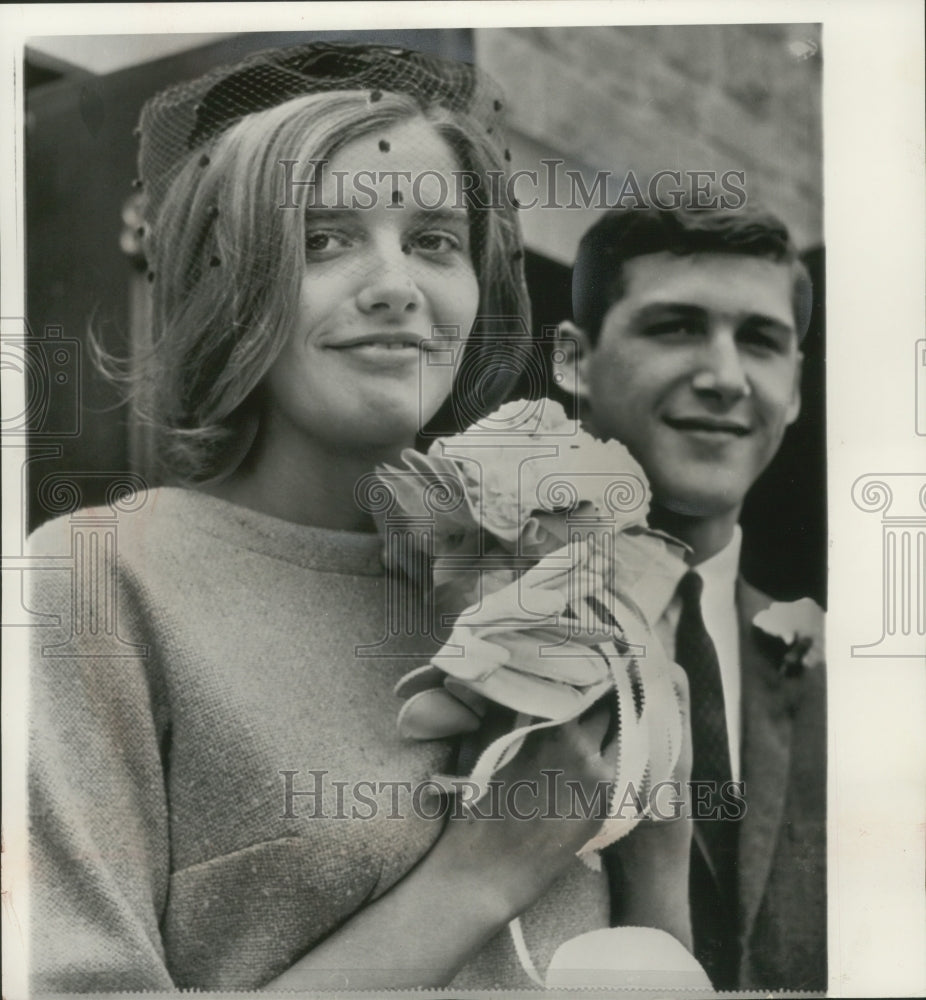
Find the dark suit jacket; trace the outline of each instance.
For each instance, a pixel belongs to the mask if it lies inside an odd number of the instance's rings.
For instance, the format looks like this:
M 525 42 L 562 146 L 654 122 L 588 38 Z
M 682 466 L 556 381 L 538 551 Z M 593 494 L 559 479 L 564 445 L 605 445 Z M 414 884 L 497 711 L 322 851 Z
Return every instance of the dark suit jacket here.
M 746 811 L 739 830 L 739 913 L 742 955 L 739 986 L 743 989 L 782 990 L 827 990 L 826 823 L 826 748 L 825 675 L 822 667 L 802 669 L 790 676 L 781 671 L 784 644 L 763 634 L 751 624 L 755 615 L 770 605 L 771 599 L 740 579 L 737 594 L 741 643 L 743 728 L 742 775 L 745 785 Z
M 786 646 L 752 626 L 754 617 L 773 601 L 741 579 L 737 583 L 742 681 L 742 776 L 747 810 L 738 824 L 738 926 L 740 961 L 736 984 L 739 989 L 770 991 L 793 990 L 826 991 L 827 983 L 825 674 L 822 667 L 803 669 L 788 676 L 781 668 Z M 620 844 L 602 854 L 612 882 L 612 921 L 618 925 L 624 920 Z M 696 828 L 693 851 L 705 850 Z

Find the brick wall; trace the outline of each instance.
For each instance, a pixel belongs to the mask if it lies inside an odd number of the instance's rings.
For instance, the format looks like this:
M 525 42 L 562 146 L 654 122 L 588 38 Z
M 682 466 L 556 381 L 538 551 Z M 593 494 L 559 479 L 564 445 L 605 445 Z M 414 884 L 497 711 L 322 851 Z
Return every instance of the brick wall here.
M 747 201 L 769 207 L 785 218 L 801 248 L 822 243 L 821 114 L 822 58 L 819 25 L 761 25 L 582 27 L 476 29 L 476 62 L 499 82 L 506 94 L 514 168 L 532 168 L 543 157 L 558 157 L 590 178 L 596 170 L 610 170 L 618 186 L 629 170 L 644 185 L 658 170 L 744 172 Z M 578 238 L 590 220 L 587 212 L 524 212 L 524 221 L 529 245 L 567 262 Z

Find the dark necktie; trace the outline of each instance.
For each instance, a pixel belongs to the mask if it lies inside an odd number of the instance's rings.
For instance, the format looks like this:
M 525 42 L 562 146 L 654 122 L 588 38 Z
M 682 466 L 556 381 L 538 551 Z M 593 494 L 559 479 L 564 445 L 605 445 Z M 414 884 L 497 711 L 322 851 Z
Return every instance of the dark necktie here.
M 696 572 L 689 571 L 679 585 L 678 591 L 682 604 L 676 635 L 676 661 L 685 669 L 689 682 L 693 749 L 692 798 L 695 820 L 695 841 L 692 846 L 690 896 L 695 953 L 717 989 L 734 988 L 737 984 L 739 959 L 736 873 L 737 823 L 717 817 L 724 807 L 719 789 L 732 779 L 722 681 L 715 646 L 705 627 L 701 611 L 702 580 Z

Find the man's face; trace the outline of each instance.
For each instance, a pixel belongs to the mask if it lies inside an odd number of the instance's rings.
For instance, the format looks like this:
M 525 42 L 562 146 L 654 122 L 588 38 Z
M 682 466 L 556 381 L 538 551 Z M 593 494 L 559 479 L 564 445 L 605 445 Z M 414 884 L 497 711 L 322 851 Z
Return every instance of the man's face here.
M 592 426 L 601 437 L 621 439 L 650 477 L 655 501 L 675 512 L 702 518 L 738 512 L 749 488 L 777 452 L 785 430 L 798 416 L 801 355 L 798 349 L 791 298 L 791 266 L 745 255 L 655 253 L 631 259 L 624 265 L 624 294 L 605 315 L 597 344 L 579 361 L 580 390 L 589 400 Z

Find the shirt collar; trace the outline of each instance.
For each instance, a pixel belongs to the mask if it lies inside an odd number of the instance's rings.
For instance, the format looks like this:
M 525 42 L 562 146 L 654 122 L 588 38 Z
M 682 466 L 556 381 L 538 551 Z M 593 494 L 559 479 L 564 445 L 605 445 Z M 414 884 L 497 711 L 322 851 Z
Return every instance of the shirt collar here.
M 705 595 L 733 595 L 738 574 L 742 539 L 742 532 L 740 526 L 736 524 L 731 539 L 725 547 L 709 558 L 693 567 L 703 581 Z

